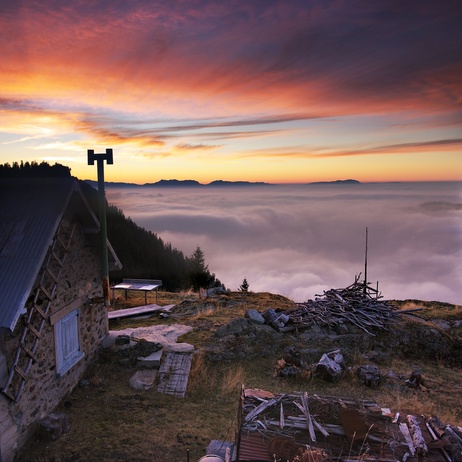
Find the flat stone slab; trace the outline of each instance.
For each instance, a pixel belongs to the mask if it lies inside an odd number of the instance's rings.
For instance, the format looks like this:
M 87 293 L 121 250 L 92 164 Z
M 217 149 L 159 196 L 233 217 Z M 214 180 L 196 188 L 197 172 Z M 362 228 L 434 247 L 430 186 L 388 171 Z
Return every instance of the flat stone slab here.
M 165 351 L 186 352 L 192 352 L 194 349 L 193 345 L 186 343 L 176 343 L 179 336 L 183 335 L 193 330 L 193 327 L 179 324 L 174 324 L 170 325 L 165 325 L 149 326 L 134 328 L 128 328 L 121 330 L 111 330 L 103 343 L 103 347 L 110 348 L 115 344 L 116 337 L 120 335 L 129 335 L 132 340 L 141 340 L 143 339 L 152 342 L 161 344 Z
M 142 390 L 147 391 L 153 387 L 156 379 L 157 373 L 157 369 L 143 369 L 135 372 L 135 374 L 130 378 L 129 383 L 132 388 L 136 390 Z
M 138 357 L 138 366 L 146 368 L 156 368 L 158 369 L 160 367 L 163 350 L 161 349 L 147 356 L 143 357 Z

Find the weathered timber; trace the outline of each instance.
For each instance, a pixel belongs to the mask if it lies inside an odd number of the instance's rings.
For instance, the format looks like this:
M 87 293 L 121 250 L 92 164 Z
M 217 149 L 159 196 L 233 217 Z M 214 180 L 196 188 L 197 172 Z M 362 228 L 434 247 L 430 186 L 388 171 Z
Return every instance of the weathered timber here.
M 307 393 L 306 392 L 300 397 L 302 405 L 294 401 L 294 404 L 302 411 L 306 418 L 308 424 L 308 428 L 311 441 L 315 443 L 316 441 L 316 437 L 308 405 Z
M 248 422 L 253 419 L 267 408 L 275 404 L 278 401 L 275 399 L 270 399 L 270 400 L 262 402 L 260 405 L 255 408 L 250 412 L 249 412 L 245 418 L 245 422 Z
M 441 441 L 437 435 L 432 428 L 430 424 L 427 419 L 424 418 L 425 424 L 434 442 L 435 441 Z M 451 458 L 443 447 L 442 448 L 441 446 L 440 451 L 447 462 L 453 462 Z
M 380 301 L 378 297 L 371 297 L 368 292 L 364 290 L 364 285 L 356 282 L 345 289 L 332 289 L 325 291 L 323 296 L 317 295 L 315 299 L 299 304 L 299 308 L 286 312 L 289 320 L 281 330 L 285 332 L 295 329 L 307 328 L 313 325 L 332 326 L 347 322 L 355 325 L 370 335 L 375 335 L 373 330 L 386 329 L 387 324 L 394 321 L 397 310 L 389 303 Z
M 403 422 L 399 424 L 399 428 L 405 439 L 405 440 L 408 445 L 411 455 L 414 456 L 416 452 L 416 449 L 408 427 L 406 423 Z
M 428 448 L 422 433 L 418 419 L 413 415 L 408 415 L 406 419 L 408 423 L 411 436 L 413 442 L 416 449 L 416 453 L 419 455 L 426 456 L 428 453 Z

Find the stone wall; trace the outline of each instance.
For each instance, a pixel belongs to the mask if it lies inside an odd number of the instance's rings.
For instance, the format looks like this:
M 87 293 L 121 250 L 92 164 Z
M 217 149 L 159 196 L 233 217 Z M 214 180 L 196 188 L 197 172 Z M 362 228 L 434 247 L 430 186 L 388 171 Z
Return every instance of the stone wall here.
M 32 365 L 19 402 L 15 404 L 2 395 L 0 399 L 6 401 L 9 413 L 8 420 L 16 425 L 19 446 L 26 439 L 31 429 L 31 425 L 49 414 L 76 385 L 97 352 L 101 342 L 108 332 L 107 312 L 102 295 L 101 272 L 101 260 L 99 247 L 91 246 L 79 226 L 74 231 L 70 247 L 65 258 L 65 263 L 61 273 L 49 314 L 59 317 L 59 312 L 70 306 L 79 309 L 79 338 L 80 348 L 84 353 L 84 357 L 68 371 L 61 376 L 57 375 L 54 327 L 48 319 L 44 326 L 36 354 L 37 359 Z M 21 321 L 12 336 L 5 336 L 3 346 L 9 367 L 16 351 L 23 321 Z M 0 409 L 5 411 L 5 402 Z M 2 454 L 4 460 L 8 460 L 6 455 Z M 6 450 L 2 441 L 2 451 Z

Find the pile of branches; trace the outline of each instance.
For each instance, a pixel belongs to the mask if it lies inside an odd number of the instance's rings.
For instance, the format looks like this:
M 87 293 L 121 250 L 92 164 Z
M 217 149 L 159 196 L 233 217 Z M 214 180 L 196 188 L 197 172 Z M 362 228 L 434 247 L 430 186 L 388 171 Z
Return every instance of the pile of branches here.
M 323 296 L 317 294 L 315 299 L 299 304 L 299 308 L 286 313 L 290 319 L 290 323 L 297 328 L 310 327 L 314 325 L 327 326 L 333 326 L 345 323 L 352 323 L 370 335 L 375 335 L 372 330 L 385 329 L 388 323 L 394 321 L 396 314 L 394 306 L 389 302 L 380 300 L 379 292 L 356 280 L 353 284 L 344 289 L 332 289 L 325 291 Z

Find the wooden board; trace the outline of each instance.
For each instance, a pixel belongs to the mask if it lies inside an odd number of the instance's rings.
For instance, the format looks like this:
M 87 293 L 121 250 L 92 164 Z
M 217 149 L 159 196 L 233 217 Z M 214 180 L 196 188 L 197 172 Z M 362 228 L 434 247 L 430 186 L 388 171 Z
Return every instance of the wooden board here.
M 108 319 L 116 319 L 120 318 L 133 316 L 150 314 L 159 311 L 167 311 L 173 305 L 169 305 L 165 307 L 154 304 L 143 306 L 118 310 L 110 311 L 108 313 Z
M 184 397 L 186 392 L 190 369 L 191 369 L 192 357 L 192 353 L 186 353 L 168 352 L 160 367 L 159 374 L 160 379 L 157 391 L 173 396 Z

